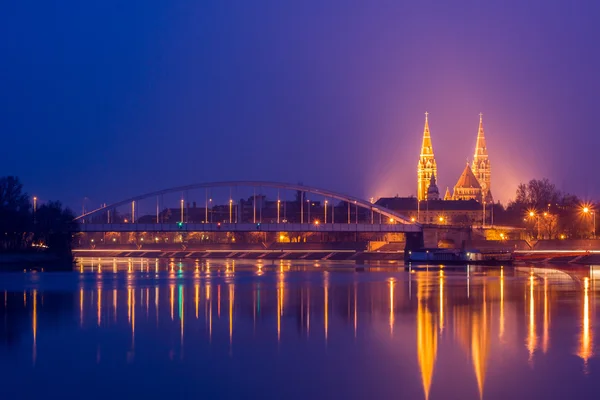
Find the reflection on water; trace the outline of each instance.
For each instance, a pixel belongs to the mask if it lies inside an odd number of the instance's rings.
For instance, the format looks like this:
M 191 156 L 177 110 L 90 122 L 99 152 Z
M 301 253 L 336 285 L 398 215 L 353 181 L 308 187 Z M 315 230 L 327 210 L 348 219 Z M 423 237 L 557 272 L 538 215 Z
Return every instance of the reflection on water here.
M 584 397 L 600 388 L 594 350 L 594 331 L 597 271 L 593 268 L 509 268 L 405 271 L 394 269 L 360 273 L 341 264 L 338 271 L 314 265 L 279 262 L 272 264 L 204 260 L 188 263 L 156 260 L 83 260 L 74 273 L 48 274 L 4 274 L 1 282 L 4 300 L 0 307 L 1 373 L 16 386 L 31 375 L 40 380 L 61 365 L 69 376 L 77 378 L 94 364 L 99 377 L 108 378 L 111 373 L 136 374 L 151 371 L 168 374 L 178 365 L 204 373 L 203 378 L 179 377 L 186 393 L 201 393 L 205 390 L 235 398 L 250 390 L 258 396 L 272 397 L 270 385 L 278 386 L 278 398 L 332 397 L 483 398 L 525 398 L 555 391 L 561 385 L 573 385 L 574 397 Z M 152 395 L 161 379 L 137 389 Z M 226 374 L 235 384 L 222 386 L 217 373 Z M 259 379 L 264 373 L 275 379 L 267 385 Z M 305 378 L 303 388 L 298 388 L 295 377 Z M 36 387 L 19 388 L 34 395 Z M 550 379 L 557 374 L 565 379 Z

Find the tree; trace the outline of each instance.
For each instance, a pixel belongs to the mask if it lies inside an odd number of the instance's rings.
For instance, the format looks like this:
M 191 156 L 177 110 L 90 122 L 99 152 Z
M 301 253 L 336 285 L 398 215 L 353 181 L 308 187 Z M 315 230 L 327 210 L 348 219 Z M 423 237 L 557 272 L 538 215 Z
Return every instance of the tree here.
M 0 234 L 2 234 L 0 241 L 2 248 L 12 250 L 25 248 L 27 244 L 27 233 L 31 224 L 30 203 L 28 195 L 23 192 L 23 186 L 18 178 L 13 176 L 0 177 Z
M 67 208 L 63 208 L 62 204 L 58 201 L 50 201 L 37 209 L 35 219 L 35 224 L 33 229 L 34 235 L 34 240 L 43 244 L 47 245 L 51 252 L 61 254 L 70 253 L 71 243 L 71 233 L 74 229 L 74 221 L 75 216 L 71 210 Z
M 543 209 L 557 204 L 563 196 L 553 183 L 552 183 L 546 178 L 540 179 L 532 179 L 527 184 L 521 183 L 518 187 L 516 193 L 516 199 L 508 205 L 522 205 L 530 208 L 539 209 Z

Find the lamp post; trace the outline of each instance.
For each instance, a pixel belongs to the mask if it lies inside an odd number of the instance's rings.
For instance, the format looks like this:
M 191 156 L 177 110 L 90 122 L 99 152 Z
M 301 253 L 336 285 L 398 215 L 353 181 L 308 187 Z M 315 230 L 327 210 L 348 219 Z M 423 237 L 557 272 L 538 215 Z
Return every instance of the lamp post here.
M 277 201 L 277 222 L 279 225 L 280 221 L 280 207 L 281 201 L 279 198 Z
M 183 197 L 180 201 L 180 220 L 183 224 L 184 214 L 184 201 Z
M 37 198 L 35 195 L 33 198 L 33 218 L 34 224 L 36 223 L 36 219 L 37 203 Z
M 327 214 L 328 200 L 325 200 L 324 203 L 325 207 L 324 205 L 324 223 L 327 223 Z
M 582 210 L 584 214 L 591 214 L 593 218 L 593 237 L 595 240 L 596 236 L 596 229 L 595 216 L 595 212 L 590 209 L 590 207 L 586 206 L 584 206 Z
M 229 222 L 231 225 L 232 221 L 232 204 L 233 202 L 231 198 L 229 201 Z
M 537 221 L 538 234 L 537 235 L 538 240 L 539 240 L 540 234 L 540 229 L 539 216 L 533 211 L 529 211 L 528 216 L 534 220 L 535 223 Z M 538 218 L 534 219 L 532 218 L 536 217 Z

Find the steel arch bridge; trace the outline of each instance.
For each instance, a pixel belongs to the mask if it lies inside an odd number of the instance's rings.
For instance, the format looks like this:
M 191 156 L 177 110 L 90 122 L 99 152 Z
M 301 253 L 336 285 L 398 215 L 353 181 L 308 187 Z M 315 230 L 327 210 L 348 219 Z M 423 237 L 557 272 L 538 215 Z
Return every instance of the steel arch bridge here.
M 422 232 L 422 225 L 411 221 L 404 216 L 394 211 L 359 198 L 324 189 L 299 184 L 265 181 L 220 181 L 193 184 L 168 188 L 131 197 L 87 212 L 75 218 L 75 222 L 85 222 L 88 218 L 97 216 L 123 206 L 169 194 L 186 192 L 191 190 L 219 188 L 236 188 L 241 187 L 268 188 L 300 192 L 302 197 L 305 193 L 328 199 L 333 199 L 348 203 L 348 207 L 354 207 L 368 210 L 371 216 L 370 223 L 358 223 L 358 215 L 355 222 L 348 221 L 348 224 L 332 223 L 324 223 L 319 226 L 319 231 L 350 231 Z M 171 226 L 177 224 L 160 224 L 157 220 L 157 224 L 137 224 L 133 223 L 119 224 L 93 224 L 86 223 L 80 225 L 82 231 L 106 231 L 108 227 L 101 227 L 97 225 L 111 225 L 111 230 L 132 231 L 143 231 L 151 229 L 151 225 L 160 230 L 169 231 L 181 230 L 181 227 Z M 254 230 L 253 224 L 234 223 L 219 225 L 203 221 L 203 223 L 189 224 L 184 230 L 203 230 L 207 231 L 226 230 L 235 230 L 239 231 Z M 300 224 L 291 223 L 279 224 L 263 224 L 262 230 L 269 231 L 276 231 L 284 229 L 298 231 L 315 230 L 314 224 L 301 222 Z M 356 225 L 356 229 L 345 229 L 340 226 Z M 380 214 L 379 223 L 375 222 L 374 214 Z M 367 224 L 373 227 L 368 229 Z

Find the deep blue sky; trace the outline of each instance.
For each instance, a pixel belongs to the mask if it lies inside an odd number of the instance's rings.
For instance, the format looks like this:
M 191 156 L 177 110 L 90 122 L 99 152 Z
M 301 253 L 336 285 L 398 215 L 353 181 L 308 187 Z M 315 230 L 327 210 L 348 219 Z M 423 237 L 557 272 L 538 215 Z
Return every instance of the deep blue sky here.
M 0 89 L 1 174 L 20 175 L 29 193 L 77 206 L 85 196 L 93 205 L 179 184 L 232 179 L 252 179 L 300 182 L 364 197 L 415 194 L 417 163 L 425 110 L 429 111 L 433 143 L 438 163 L 440 189 L 452 187 L 474 150 L 479 111 L 483 112 L 492 169 L 492 187 L 496 198 L 505 201 L 512 197 L 518 182 L 547 176 L 561 188 L 588 198 L 600 198 L 597 169 L 600 50 L 600 1 L 280 1 L 5 1 L 0 7 Z

